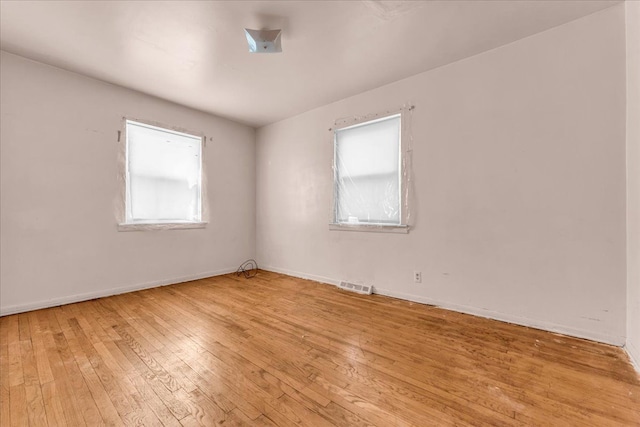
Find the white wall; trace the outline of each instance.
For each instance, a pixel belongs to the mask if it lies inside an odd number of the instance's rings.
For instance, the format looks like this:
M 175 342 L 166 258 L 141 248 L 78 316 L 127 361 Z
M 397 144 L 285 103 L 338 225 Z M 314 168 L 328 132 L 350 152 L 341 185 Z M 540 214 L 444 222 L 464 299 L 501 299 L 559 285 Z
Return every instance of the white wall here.
M 640 2 L 632 1 L 627 1 L 626 5 L 627 93 L 627 236 L 627 334 L 626 348 L 640 371 Z
M 2 52 L 1 56 L 1 234 L 0 310 L 3 314 L 120 292 L 147 286 L 169 283 L 231 271 L 255 253 L 255 131 L 251 128 L 154 98 Z M 204 133 L 213 139 L 205 149 L 211 223 L 204 229 L 145 232 L 118 232 L 114 210 L 119 192 L 117 153 L 117 130 L 122 128 L 122 116 L 151 120 Z
M 374 285 L 378 292 L 620 345 L 625 341 L 626 298 L 625 173 L 625 5 L 620 5 L 502 47 L 306 113 L 257 130 L 257 255 L 261 267 L 332 283 L 344 279 Z M 408 102 L 416 105 L 413 120 L 415 199 L 412 207 L 413 227 L 409 235 L 338 231 L 329 231 L 332 184 L 330 128 L 337 118 L 368 114 L 396 107 Z M 413 284 L 412 271 L 422 271 L 423 284 Z

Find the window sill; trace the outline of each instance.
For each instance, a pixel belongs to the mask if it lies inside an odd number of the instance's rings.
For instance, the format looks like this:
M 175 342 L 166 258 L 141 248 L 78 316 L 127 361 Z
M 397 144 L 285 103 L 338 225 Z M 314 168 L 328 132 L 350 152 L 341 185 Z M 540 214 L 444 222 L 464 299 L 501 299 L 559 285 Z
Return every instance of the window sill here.
M 404 234 L 408 234 L 409 230 L 409 225 L 391 225 L 369 224 L 361 224 L 331 223 L 328 228 L 332 231 L 349 231 L 368 232 L 389 233 Z
M 206 228 L 207 222 L 179 223 L 118 223 L 118 231 L 154 231 L 167 230 L 190 229 L 197 229 Z

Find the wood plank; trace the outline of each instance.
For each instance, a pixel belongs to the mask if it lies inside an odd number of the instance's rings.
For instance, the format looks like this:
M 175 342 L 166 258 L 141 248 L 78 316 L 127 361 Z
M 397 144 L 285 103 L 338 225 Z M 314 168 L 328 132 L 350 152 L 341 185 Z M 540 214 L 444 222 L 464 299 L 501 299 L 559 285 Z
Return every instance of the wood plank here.
M 151 391 L 159 398 L 162 403 L 170 412 L 175 419 L 179 421 L 190 415 L 190 411 L 187 405 L 175 396 L 171 390 L 166 387 L 166 378 L 164 381 L 159 379 L 155 375 L 133 350 L 130 346 L 133 343 L 128 343 L 124 341 L 118 341 L 117 344 L 121 351 L 130 361 L 134 366 L 140 377 L 144 380 L 151 390 L 146 394 L 151 394 Z M 136 387 L 140 390 L 141 386 L 136 383 Z M 158 411 L 163 412 L 162 407 Z M 178 392 L 178 389 L 173 390 Z
M 98 408 L 97 403 L 92 396 L 78 363 L 74 357 L 74 353 L 70 348 L 67 339 L 67 335 L 73 336 L 66 321 L 66 315 L 63 308 L 58 307 L 53 309 L 58 321 L 59 326 L 62 331 L 52 335 L 54 341 L 57 348 L 58 354 L 66 372 L 66 375 L 60 377 L 60 382 L 68 396 L 73 396 L 74 408 L 69 407 L 65 408 L 65 416 L 70 417 L 74 416 L 75 408 L 78 408 L 86 424 L 90 426 L 97 425 L 101 425 L 105 423 Z M 77 357 L 83 357 L 79 353 Z
M 179 395 L 181 399 L 187 402 L 192 416 L 200 425 L 206 426 L 210 426 L 224 423 L 227 417 L 225 412 L 199 390 L 196 390 L 189 392 L 182 390 Z
M 53 375 L 50 367 L 44 340 L 46 332 L 41 329 L 40 323 L 37 317 L 37 312 L 30 312 L 28 315 L 28 321 L 30 329 L 30 338 L 32 342 L 33 350 L 37 367 L 38 377 L 40 384 L 45 384 L 54 380 Z
M 8 345 L 8 339 L 9 319 L 11 316 L 0 318 L 0 426 L 10 425 L 10 415 L 11 411 L 10 394 L 10 367 Z
M 26 393 L 24 384 L 10 386 L 9 394 L 10 393 L 10 426 L 29 426 L 29 421 L 27 407 Z
M 156 417 L 163 425 L 168 427 L 179 426 L 180 424 L 175 416 L 154 391 L 152 387 L 140 376 L 137 376 L 131 379 L 138 392 L 139 399 L 143 402 L 147 404 L 151 411 L 153 411 Z
M 20 341 L 21 346 L 23 362 L 25 397 L 27 404 L 27 410 L 30 425 L 46 425 L 47 423 L 44 402 L 37 370 L 35 353 L 33 349 L 31 340 Z
M 6 322 L 5 326 L 7 330 L 6 335 L 7 354 L 9 367 L 9 386 L 11 387 L 21 385 L 24 383 L 20 340 L 18 315 L 12 315 L 2 320 Z
M 42 385 L 42 394 L 46 413 L 47 423 L 50 427 L 59 426 L 74 425 L 71 421 L 67 422 L 64 412 L 62 400 L 63 399 L 62 395 L 57 388 L 55 380 Z
M 111 374 L 102 369 L 95 370 L 91 360 L 92 354 L 83 351 L 83 344 L 88 344 L 85 340 L 85 336 L 80 334 L 75 318 L 68 319 L 69 328 L 65 334 L 66 339 L 69 350 L 73 355 L 86 386 L 97 407 L 103 421 L 109 425 L 118 425 L 122 424 L 122 419 L 120 415 L 126 415 L 131 408 L 120 408 L 120 404 L 124 404 L 126 401 L 122 396 L 117 400 L 110 397 L 111 388 L 105 388 L 105 384 L 110 382 L 112 378 Z M 106 379 L 105 383 L 101 381 L 100 374 L 106 375 Z M 122 409 L 119 415 L 118 408 Z
M 31 336 L 29 322 L 29 313 L 21 313 L 17 314 L 18 320 L 18 335 L 20 341 L 26 341 L 31 339 Z
M 43 338 L 46 350 L 47 356 L 54 380 L 43 385 L 43 396 L 45 400 L 45 408 L 49 405 L 55 405 L 55 402 L 49 402 L 46 392 L 51 392 L 51 398 L 60 401 L 64 415 L 65 425 L 83 426 L 85 423 L 82 415 L 83 411 L 75 395 L 74 389 L 71 385 L 70 378 L 63 362 L 54 337 L 54 333 L 60 340 L 63 335 L 59 325 L 55 316 L 54 310 L 42 310 L 36 312 L 43 331 L 46 331 Z M 48 420 L 50 420 L 50 413 L 47 409 Z

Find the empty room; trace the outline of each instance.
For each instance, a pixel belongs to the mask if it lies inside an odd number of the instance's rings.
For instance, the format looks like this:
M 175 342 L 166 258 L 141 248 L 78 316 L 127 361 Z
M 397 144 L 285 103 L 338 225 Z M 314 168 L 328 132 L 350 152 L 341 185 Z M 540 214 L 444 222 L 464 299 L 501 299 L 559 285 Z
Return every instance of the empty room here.
M 640 426 L 640 0 L 307 1 L 0 1 L 0 426 L 631 426 Z

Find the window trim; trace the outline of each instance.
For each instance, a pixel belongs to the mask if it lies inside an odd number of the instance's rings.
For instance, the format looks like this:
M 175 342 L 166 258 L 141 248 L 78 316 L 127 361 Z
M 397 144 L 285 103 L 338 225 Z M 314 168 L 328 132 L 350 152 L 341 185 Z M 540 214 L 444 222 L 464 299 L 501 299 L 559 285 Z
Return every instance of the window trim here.
M 143 231 L 166 230 L 191 229 L 206 228 L 208 222 L 186 222 L 182 223 L 178 222 L 166 222 L 162 223 L 118 223 L 118 231 Z
M 374 224 L 360 223 L 356 224 L 342 223 L 329 223 L 329 231 L 345 231 L 368 232 L 393 233 L 400 234 L 408 234 L 410 227 L 407 225 L 399 224 L 401 225 L 393 224 L 386 225 L 380 224 Z
M 329 225 L 330 231 L 357 231 L 407 234 L 410 230 L 409 221 L 409 207 L 408 200 L 410 179 L 409 181 L 410 166 L 411 138 L 408 130 L 410 125 L 410 116 L 414 106 L 404 106 L 398 109 L 357 117 L 336 120 L 334 127 L 330 129 L 332 146 L 332 173 L 333 187 L 332 202 Z M 337 138 L 337 132 L 351 128 L 388 119 L 395 116 L 400 116 L 399 167 L 399 206 L 400 212 L 399 223 L 350 223 L 337 221 L 338 207 L 338 170 L 336 162 Z
M 189 229 L 206 228 L 208 221 L 208 204 L 206 199 L 207 191 L 205 160 L 206 136 L 201 132 L 194 131 L 179 127 L 167 125 L 159 122 L 123 116 L 122 121 L 122 131 L 118 131 L 118 140 L 120 144 L 119 159 L 120 200 L 117 209 L 117 231 L 144 231 Z M 200 154 L 200 195 L 199 199 L 200 221 L 144 221 L 130 222 L 127 211 L 130 207 L 128 153 L 128 144 L 127 125 L 130 122 L 136 123 L 172 133 L 200 138 Z

